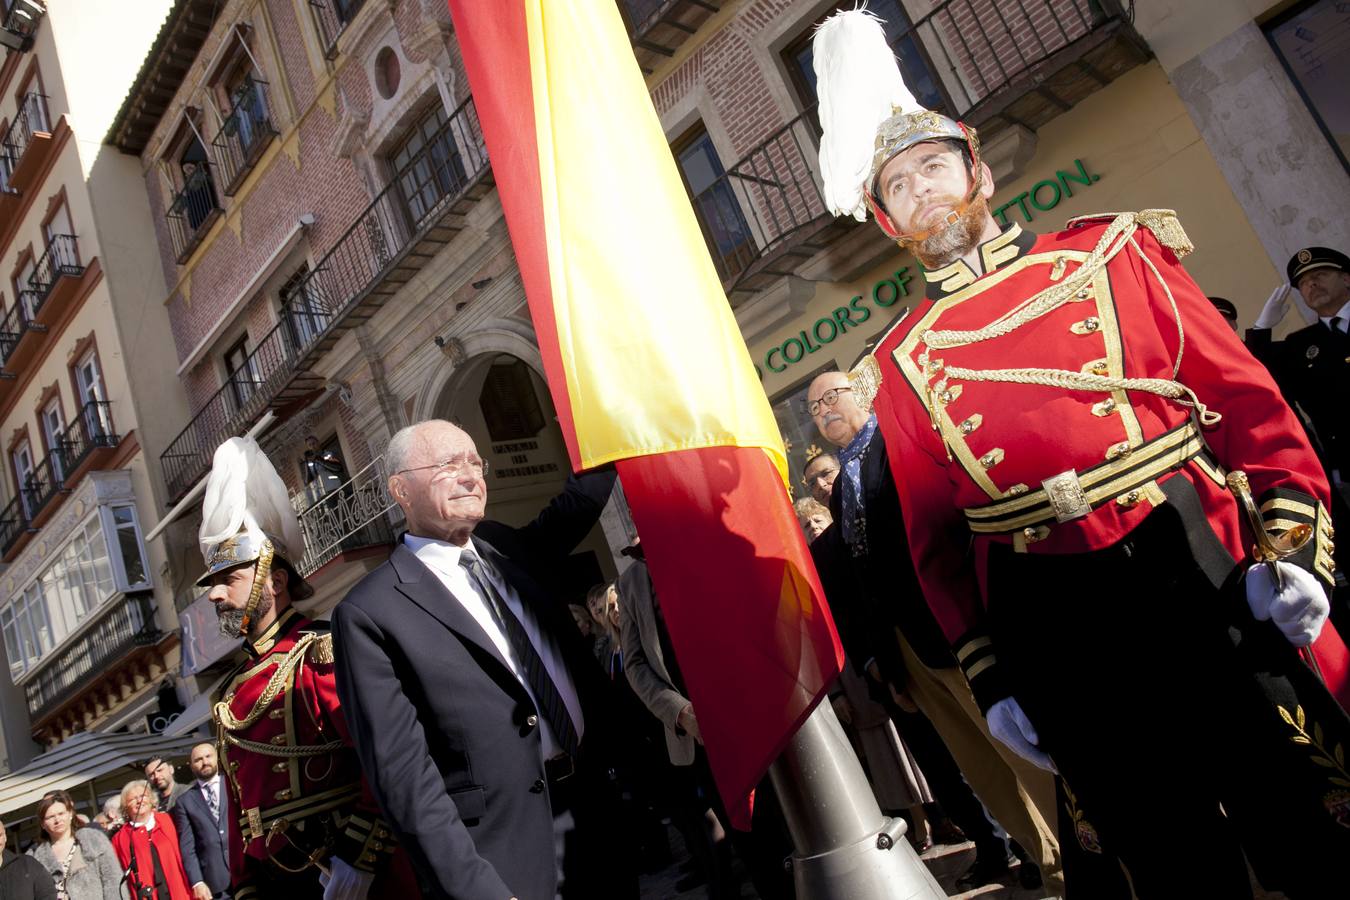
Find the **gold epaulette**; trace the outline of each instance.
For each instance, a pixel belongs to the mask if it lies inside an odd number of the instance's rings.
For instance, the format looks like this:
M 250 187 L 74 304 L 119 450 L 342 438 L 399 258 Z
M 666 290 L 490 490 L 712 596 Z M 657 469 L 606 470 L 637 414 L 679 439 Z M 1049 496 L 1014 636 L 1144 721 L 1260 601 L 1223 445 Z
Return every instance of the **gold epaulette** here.
M 315 635 L 308 648 L 307 655 L 307 660 L 312 664 L 328 665 L 334 662 L 333 640 L 330 632 Z
M 1152 232 L 1159 242 L 1170 250 L 1179 258 L 1183 257 L 1194 251 L 1195 247 L 1181 225 L 1175 211 L 1170 209 L 1147 209 L 1134 213 L 1105 213 L 1080 216 L 1069 220 L 1066 224 L 1066 230 L 1096 223 L 1111 222 L 1123 216 L 1131 216 L 1136 223 Z
M 871 411 L 882 382 L 882 371 L 875 355 L 870 353 L 861 359 L 856 366 L 848 372 L 848 379 L 853 391 L 853 396 L 860 408 L 867 412 Z

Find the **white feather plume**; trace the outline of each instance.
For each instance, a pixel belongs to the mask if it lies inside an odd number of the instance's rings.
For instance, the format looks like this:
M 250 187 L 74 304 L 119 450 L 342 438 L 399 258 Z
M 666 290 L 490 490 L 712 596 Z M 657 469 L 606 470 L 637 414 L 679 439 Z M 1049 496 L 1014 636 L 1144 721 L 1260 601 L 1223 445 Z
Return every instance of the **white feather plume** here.
M 304 552 L 303 534 L 283 481 L 254 439 L 234 437 L 224 442 L 216 450 L 204 492 L 202 521 L 199 531 L 199 542 L 203 555 L 209 562 L 212 547 L 243 530 L 258 538 L 265 534 L 280 539 L 291 554 L 300 555 Z
M 867 218 L 863 192 L 870 173 L 878 127 L 898 109 L 907 113 L 921 108 L 905 84 L 894 55 L 886 40 L 880 19 L 864 8 L 838 12 L 819 26 L 813 40 L 813 62 L 816 75 L 822 136 L 819 156 L 826 204 L 834 215 L 851 215 L 860 222 Z

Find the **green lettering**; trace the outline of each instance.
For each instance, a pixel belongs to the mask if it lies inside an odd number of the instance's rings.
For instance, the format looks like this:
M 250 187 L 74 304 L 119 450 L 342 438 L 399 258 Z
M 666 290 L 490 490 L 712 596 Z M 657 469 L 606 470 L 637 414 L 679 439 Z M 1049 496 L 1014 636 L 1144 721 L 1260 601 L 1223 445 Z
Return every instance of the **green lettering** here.
M 1054 208 L 1062 199 L 1061 191 L 1057 182 L 1053 180 L 1043 180 L 1035 185 L 1032 190 L 1030 196 L 1032 204 L 1038 209 L 1043 211 L 1047 211 Z M 1038 198 L 1040 196 L 1041 188 L 1049 187 L 1053 193 L 1053 199 L 1047 204 L 1041 203 Z
M 773 358 L 776 353 L 781 355 L 782 349 L 781 345 L 772 348 L 767 352 L 764 360 L 766 367 L 775 372 L 782 372 L 786 370 L 787 365 L 775 366 L 773 362 Z
M 864 297 L 861 295 L 856 295 L 850 300 L 849 305 L 852 311 L 858 314 L 858 318 L 854 324 L 860 324 L 867 321 L 872 314 L 870 309 L 863 305 Z
M 898 270 L 895 274 L 895 280 L 899 286 L 901 296 L 907 296 L 909 292 L 907 286 L 908 282 L 912 280 L 911 276 L 907 274 L 909 270 L 908 265 Z
M 798 338 L 794 337 L 786 340 L 781 347 L 783 357 L 786 363 L 791 364 L 799 362 L 804 358 L 806 351 L 801 341 Z M 791 355 L 790 351 L 793 346 L 798 351 L 795 358 Z
M 1085 186 L 1090 186 L 1096 177 L 1088 174 L 1081 160 L 1075 159 L 1074 161 L 1078 174 L 1062 171 L 1057 171 L 1056 176 L 1064 193 L 1069 196 L 1073 196 L 1073 192 L 1069 185 L 1070 181 Z
M 849 308 L 845 307 L 837 307 L 833 312 L 833 317 L 839 334 L 846 333 L 848 327 L 854 324 L 851 320 Z
M 874 285 L 872 293 L 874 302 L 879 306 L 884 308 L 892 306 L 898 301 L 900 294 L 900 288 L 896 283 L 886 278 Z M 881 294 L 883 288 L 888 288 L 890 294 L 889 298 L 883 300 Z
M 1028 209 L 1026 203 L 1028 195 L 1027 191 L 1023 193 L 1014 198 L 1012 202 L 1018 205 L 1027 221 L 1031 222 L 1034 218 L 1032 214 Z M 1011 203 L 1007 205 L 1013 205 Z
M 813 324 L 812 333 L 815 337 L 822 345 L 832 342 L 838 335 L 838 328 L 833 318 L 820 318 Z M 821 334 L 821 325 L 829 325 L 829 330 L 828 337 Z
M 814 353 L 821 348 L 817 345 L 813 345 L 806 331 L 804 330 L 799 333 L 801 340 L 804 345 L 807 352 Z

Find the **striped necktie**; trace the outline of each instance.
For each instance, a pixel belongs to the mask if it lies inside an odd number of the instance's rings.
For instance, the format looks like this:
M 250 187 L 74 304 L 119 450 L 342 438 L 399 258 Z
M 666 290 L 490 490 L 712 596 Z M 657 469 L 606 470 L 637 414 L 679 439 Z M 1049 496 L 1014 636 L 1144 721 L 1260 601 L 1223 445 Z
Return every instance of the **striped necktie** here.
M 568 755 L 575 757 L 579 742 L 574 723 L 537 650 L 531 642 L 520 621 L 506 604 L 494 585 L 477 555 L 467 549 L 460 554 L 459 564 L 465 569 L 474 585 L 485 600 L 497 623 L 507 637 L 518 663 L 523 667 L 527 682 L 536 701 L 546 717 L 559 744 Z

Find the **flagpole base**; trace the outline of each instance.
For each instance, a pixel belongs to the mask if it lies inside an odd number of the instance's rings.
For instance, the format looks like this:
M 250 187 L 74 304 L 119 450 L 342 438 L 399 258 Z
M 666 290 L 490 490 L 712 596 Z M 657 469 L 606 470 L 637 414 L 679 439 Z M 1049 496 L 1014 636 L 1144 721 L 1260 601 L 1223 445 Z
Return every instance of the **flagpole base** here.
M 791 861 L 798 900 L 943 900 L 947 896 L 905 838 L 905 821 L 883 816 L 859 763 L 829 703 L 820 702 L 769 770 L 796 849 Z

